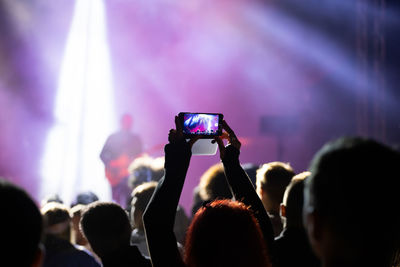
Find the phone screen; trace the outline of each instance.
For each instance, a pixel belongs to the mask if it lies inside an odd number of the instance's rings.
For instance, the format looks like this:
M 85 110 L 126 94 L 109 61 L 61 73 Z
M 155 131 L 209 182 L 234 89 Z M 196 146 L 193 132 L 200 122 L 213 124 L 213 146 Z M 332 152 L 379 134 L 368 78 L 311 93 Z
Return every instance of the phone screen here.
M 202 113 L 180 113 L 181 118 L 183 131 L 185 135 L 194 135 L 213 136 L 220 135 L 221 133 L 220 121 L 222 120 L 222 114 Z

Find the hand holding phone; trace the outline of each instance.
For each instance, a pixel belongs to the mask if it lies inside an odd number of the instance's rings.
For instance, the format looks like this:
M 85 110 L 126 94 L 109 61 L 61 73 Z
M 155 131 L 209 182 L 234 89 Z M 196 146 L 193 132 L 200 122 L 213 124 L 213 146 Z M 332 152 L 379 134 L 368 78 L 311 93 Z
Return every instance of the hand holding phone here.
M 213 141 L 217 142 L 220 152 L 220 158 L 224 160 L 226 149 L 226 148 L 224 144 L 223 139 L 227 139 L 228 141 L 227 146 L 231 145 L 240 151 L 241 144 L 233 130 L 230 127 L 226 122 L 224 119 L 221 124 L 222 125 L 222 129 L 226 130 L 225 131 L 222 136 L 219 136 L 215 137 Z

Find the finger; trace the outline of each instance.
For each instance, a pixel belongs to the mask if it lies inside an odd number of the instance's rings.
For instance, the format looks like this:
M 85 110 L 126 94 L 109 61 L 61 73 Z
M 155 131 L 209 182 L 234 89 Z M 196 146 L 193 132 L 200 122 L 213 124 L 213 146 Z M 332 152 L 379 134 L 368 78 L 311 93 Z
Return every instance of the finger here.
M 168 136 L 168 140 L 170 143 L 175 141 L 176 139 L 176 130 L 174 129 L 170 129 Z
M 222 138 L 218 137 L 215 137 L 214 139 L 217 143 L 220 151 L 221 157 L 222 159 L 223 157 L 223 155 L 225 151 L 225 146 L 223 141 Z
M 241 144 L 239 140 L 235 137 L 232 137 L 230 143 L 235 147 L 240 150 Z
M 175 116 L 175 125 L 177 133 L 178 136 L 182 136 L 183 135 L 182 131 L 183 133 L 182 126 L 180 120 L 178 116 Z
M 189 140 L 188 145 L 189 143 L 190 148 L 192 148 L 193 144 L 198 140 L 201 138 L 198 136 L 195 137 Z
M 223 132 L 221 136 L 219 137 L 222 139 L 229 139 L 229 136 L 227 132 Z
M 232 130 L 225 120 L 222 120 L 222 125 L 223 129 L 225 129 L 228 133 L 229 134 L 233 133 L 234 134 L 233 130 Z

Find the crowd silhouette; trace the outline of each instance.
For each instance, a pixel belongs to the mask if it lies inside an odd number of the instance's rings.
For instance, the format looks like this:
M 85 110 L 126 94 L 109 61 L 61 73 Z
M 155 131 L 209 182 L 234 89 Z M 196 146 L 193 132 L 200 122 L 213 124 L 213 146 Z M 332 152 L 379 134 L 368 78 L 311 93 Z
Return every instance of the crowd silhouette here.
M 309 169 L 296 174 L 288 162 L 267 162 L 258 167 L 251 166 L 251 179 L 239 159 L 241 144 L 235 133 L 226 122 L 222 121 L 223 135 L 215 137 L 213 142 L 218 144 L 221 162 L 206 170 L 194 192 L 194 203 L 189 217 L 178 204 L 191 158 L 191 148 L 198 138 L 185 139 L 178 117 L 174 117 L 176 128 L 170 130 L 165 148 L 164 168 L 160 168 L 160 159 L 153 165 L 151 157 L 136 159 L 129 169 L 130 175 L 127 184 L 132 192 L 125 205 L 103 201 L 91 192 L 80 193 L 70 208 L 56 195 L 43 199 L 40 208 L 24 190 L 4 179 L 0 179 L 0 203 L 3 216 L 0 227 L 3 231 L 1 244 L 2 266 L 92 266 L 119 267 L 132 266 L 239 267 L 256 266 L 275 267 L 298 266 L 322 267 L 349 266 L 400 266 L 400 215 L 398 211 L 400 199 L 397 194 L 400 187 L 399 167 L 400 163 L 400 152 L 374 140 L 355 137 L 345 137 L 329 142 L 318 151 L 311 162 Z

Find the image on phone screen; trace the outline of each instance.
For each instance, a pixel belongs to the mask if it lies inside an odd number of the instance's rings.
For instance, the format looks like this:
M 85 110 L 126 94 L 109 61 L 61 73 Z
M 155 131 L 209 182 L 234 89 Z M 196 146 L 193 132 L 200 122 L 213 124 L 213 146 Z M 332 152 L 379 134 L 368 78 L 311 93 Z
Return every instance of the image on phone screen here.
M 220 122 L 219 114 L 214 114 L 194 113 L 183 113 L 183 133 L 190 135 L 218 135 L 220 131 L 219 130 L 219 120 Z

